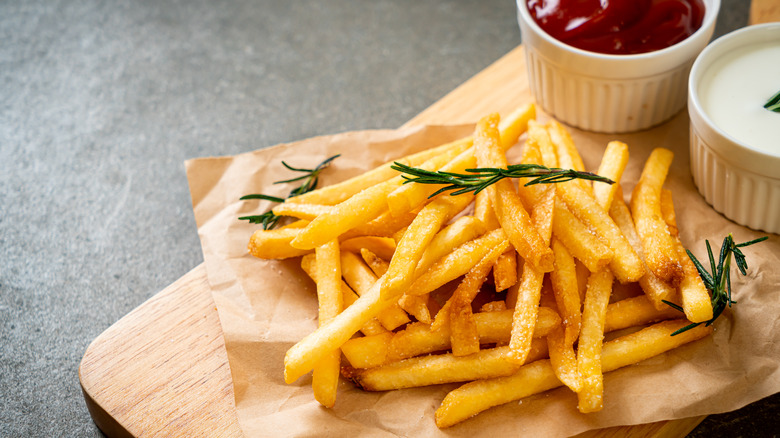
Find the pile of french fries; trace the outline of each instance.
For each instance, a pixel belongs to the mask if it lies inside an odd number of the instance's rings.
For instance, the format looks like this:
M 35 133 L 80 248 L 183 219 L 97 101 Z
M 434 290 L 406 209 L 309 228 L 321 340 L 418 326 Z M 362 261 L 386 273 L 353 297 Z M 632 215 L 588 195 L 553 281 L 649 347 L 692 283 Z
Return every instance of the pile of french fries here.
M 613 185 L 577 179 L 561 183 L 528 186 L 506 178 L 477 193 L 432 195 L 440 186 L 408 183 L 388 163 L 349 180 L 289 199 L 272 210 L 276 214 L 297 219 L 279 230 L 257 230 L 249 241 L 250 254 L 263 259 L 301 258 L 301 267 L 316 282 L 320 327 L 288 350 L 284 361 L 284 379 L 289 384 L 311 371 L 314 397 L 324 406 L 333 407 L 341 374 L 368 392 L 456 382 L 469 382 L 447 394 L 436 414 L 437 427 L 449 427 L 489 408 L 564 385 L 577 394 L 580 413 L 597 412 L 603 407 L 603 373 L 641 361 L 707 335 L 712 330 L 703 324 L 673 337 L 672 333 L 690 323 L 712 319 L 710 296 L 679 240 L 671 193 L 663 188 L 673 153 L 660 147 L 652 152 L 627 206 L 619 182 L 628 161 L 628 146 L 620 142 L 609 142 L 597 173 L 619 183 Z M 584 171 L 584 164 L 568 132 L 558 122 L 537 123 L 533 105 L 526 105 L 503 119 L 491 114 L 479 121 L 473 136 L 395 160 L 416 168 L 464 173 L 469 168 L 507 168 L 506 150 L 523 140 L 521 162 Z M 638 283 L 644 293 L 621 300 L 613 294 L 613 285 Z M 605 333 L 619 330 L 629 333 L 605 342 Z M 674 302 L 684 309 L 683 315 L 662 301 Z

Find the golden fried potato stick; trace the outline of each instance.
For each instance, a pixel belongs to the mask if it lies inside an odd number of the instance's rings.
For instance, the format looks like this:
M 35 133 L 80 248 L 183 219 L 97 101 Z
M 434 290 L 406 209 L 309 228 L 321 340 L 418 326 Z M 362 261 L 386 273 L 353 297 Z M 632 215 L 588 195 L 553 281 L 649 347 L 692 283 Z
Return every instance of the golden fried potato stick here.
M 332 208 L 332 206 L 316 204 L 292 203 L 283 202 L 279 204 L 272 209 L 273 214 L 280 216 L 284 216 L 311 221 L 319 215 L 329 212 Z
M 493 268 L 494 283 L 497 291 L 502 291 L 512 286 L 517 283 L 517 266 L 516 251 L 512 248 L 503 253 L 496 261 Z M 491 204 L 487 191 L 481 191 L 475 197 L 474 216 L 482 222 L 490 230 L 498 228 L 500 225 Z
M 598 272 L 608 265 L 614 256 L 613 251 L 596 237 L 585 224 L 570 212 L 567 206 L 561 200 L 556 200 L 553 215 L 553 233 L 559 241 L 564 244 L 572 256 L 584 264 L 590 272 Z
M 623 198 L 623 192 L 619 184 L 614 184 L 618 186 L 618 190 L 610 207 L 609 214 L 621 230 L 644 263 L 645 263 L 645 257 L 639 237 L 634 226 L 630 211 Z M 675 301 L 677 293 L 675 288 L 659 279 L 652 270 L 645 265 L 645 273 L 639 281 L 640 286 L 644 292 L 658 310 L 669 308 L 663 301 Z
M 313 252 L 302 257 L 301 262 L 301 266 L 304 271 L 316 284 L 317 281 L 316 258 Z M 372 318 L 363 325 L 360 330 L 364 335 L 369 336 L 380 334 L 388 332 L 379 322 L 376 318 Z M 349 307 L 358 299 L 358 296 L 341 278 L 340 283 L 340 287 L 344 308 Z
M 347 377 L 352 379 L 356 385 L 367 391 L 381 391 L 426 386 L 438 384 L 469 381 L 512 375 L 520 366 L 506 359 L 507 355 L 511 354 L 508 347 L 499 347 L 479 351 L 466 356 L 457 356 L 450 353 L 446 354 L 415 357 L 373 368 L 348 370 Z M 545 357 L 547 352 L 545 342 L 541 339 L 536 339 L 529 355 L 534 361 Z
M 500 378 L 479 380 L 461 386 L 448 394 L 436 412 L 436 423 L 439 428 L 446 428 L 465 420 L 487 409 L 561 386 L 560 380 L 556 377 L 548 360 L 539 360 L 522 366 L 514 375 Z M 658 355 L 675 348 L 702 338 L 711 333 L 712 329 L 703 325 L 675 336 L 670 336 L 674 331 L 687 325 L 688 321 L 678 320 L 663 322 L 605 343 L 602 352 L 602 368 L 605 373 Z
M 582 391 L 583 379 L 578 368 L 576 354 L 572 346 L 566 343 L 564 326 L 559 326 L 549 333 L 546 337 L 550 362 L 555 374 L 562 383 L 573 391 L 578 392 Z M 534 360 L 529 358 L 526 362 Z
M 510 359 L 519 364 L 525 363 L 530 347 L 532 335 L 537 317 L 544 273 L 531 264 L 525 262 L 517 291 L 514 308 L 512 332 L 509 345 L 513 353 Z M 532 217 L 534 227 L 541 238 L 546 248 L 552 252 L 549 246 L 551 238 L 554 206 L 555 202 L 555 191 L 553 187 L 549 187 L 543 192 L 544 196 L 533 206 Z
M 426 202 L 431 195 L 443 186 L 420 184 L 405 184 L 389 194 L 387 200 L 390 211 L 394 214 L 400 214 L 420 206 Z M 501 146 L 504 151 L 514 145 L 525 130 L 529 121 L 535 117 L 535 108 L 532 103 L 519 108 L 502 120 L 499 126 Z M 466 169 L 476 167 L 475 152 L 473 147 L 461 154 L 444 166 L 440 170 L 449 172 L 464 173 Z
M 427 294 L 447 283 L 465 274 L 474 266 L 493 248 L 507 239 L 503 230 L 499 228 L 471 241 L 464 243 L 429 267 L 427 271 L 417 278 L 406 293 L 410 295 L 420 295 Z
M 507 310 L 506 302 L 502 300 L 497 300 L 495 301 L 491 301 L 484 304 L 482 306 L 480 309 L 480 312 L 490 312 L 503 311 Z
M 682 281 L 684 274 L 674 243 L 661 214 L 660 205 L 661 189 L 666 177 L 673 158 L 673 153 L 667 149 L 655 148 L 646 162 L 640 179 L 633 191 L 630 204 L 632 216 L 642 245 L 648 267 L 663 281 L 676 287 Z
M 710 296 L 693 262 L 688 255 L 678 236 L 676 218 L 671 191 L 662 191 L 662 200 L 661 204 L 662 214 L 670 230 L 674 230 L 672 236 L 684 273 L 683 278 L 679 285 L 679 296 L 682 307 L 687 319 L 692 322 L 697 323 L 708 321 L 713 318 L 713 309 Z
M 564 340 L 564 345 L 571 347 L 579 336 L 581 324 L 581 303 L 578 286 L 575 261 L 564 245 L 555 236 L 552 240 L 552 248 L 555 255 L 555 263 L 556 269 L 550 273 L 550 278 L 557 308 L 563 322 L 565 335 Z
M 319 307 L 318 324 L 322 326 L 327 324 L 342 311 L 343 303 L 341 292 L 341 279 L 340 254 L 338 240 L 335 239 L 315 249 L 316 259 L 316 271 L 323 274 L 318 275 L 317 292 Z M 340 372 L 341 351 L 337 348 L 326 354 L 317 362 L 313 369 L 312 386 L 315 399 L 325 407 L 334 407 Z
M 344 239 L 361 236 L 369 236 L 392 237 L 398 232 L 408 226 L 414 219 L 419 211 L 408 212 L 407 214 L 399 216 L 393 216 L 389 211 L 385 211 L 376 218 L 367 223 L 359 225 L 341 235 Z
M 351 252 L 341 251 L 341 258 L 342 274 L 346 282 L 360 297 L 369 291 L 379 279 L 362 260 L 359 256 Z M 396 297 L 396 303 L 390 306 L 378 314 L 377 318 L 386 329 L 393 330 L 411 321 L 408 316 L 398 305 Z
M 552 270 L 554 257 L 549 247 L 539 235 L 532 222 L 530 216 L 523 206 L 512 181 L 504 179 L 486 188 L 490 196 L 492 205 L 497 217 L 509 240 L 523 259 L 542 272 L 548 272 Z M 498 114 L 493 114 L 482 119 L 478 122 L 474 141 L 475 153 L 479 167 L 485 167 L 506 168 L 508 164 L 505 153 L 500 146 L 500 140 L 497 128 L 498 120 Z
M 629 159 L 628 147 L 625 143 L 617 141 L 611 141 L 608 144 L 601 161 L 597 174 L 610 179 L 616 183 L 620 181 L 621 177 Z M 607 212 L 617 191 L 618 185 L 614 184 L 597 183 L 593 185 L 593 193 L 598 204 Z
M 495 288 L 497 292 L 503 291 L 517 284 L 518 280 L 517 252 L 512 248 L 500 255 L 493 267 L 493 273 Z
M 392 238 L 376 236 L 360 236 L 358 237 L 350 238 L 340 242 L 340 246 L 341 250 L 356 253 L 360 253 L 362 249 L 367 249 L 377 256 L 384 260 L 390 260 L 392 257 L 395 250 L 396 243 Z
M 291 247 L 290 243 L 300 232 L 301 228 L 281 228 L 268 230 L 260 229 L 255 231 L 249 240 L 248 247 L 249 253 L 258 258 L 265 259 L 282 259 L 296 257 L 313 252 L 310 250 L 303 250 Z
M 387 356 L 389 350 L 389 346 L 394 333 L 388 331 L 372 336 L 355 337 L 349 340 L 341 346 L 341 350 L 347 360 L 353 368 L 369 368 L 379 366 L 390 362 Z
M 416 267 L 414 277 L 418 277 L 427 271 L 429 267 L 459 246 L 465 243 L 485 234 L 486 228 L 482 222 L 473 216 L 462 216 L 438 232 L 428 245 Z
M 558 159 L 558 167 L 562 168 L 573 169 L 579 171 L 584 171 L 585 167 L 582 159 L 577 149 L 569 132 L 558 122 L 554 120 L 550 120 L 547 125 L 547 129 L 551 140 L 555 147 Z M 582 179 L 578 179 L 571 182 L 580 186 L 589 193 L 592 193 L 590 182 Z
M 453 150 L 462 150 L 471 146 L 473 137 L 466 137 L 440 146 L 428 149 L 385 163 L 373 169 L 341 182 L 329 185 L 304 194 L 290 198 L 284 202 L 289 203 L 305 203 L 329 205 L 335 205 L 343 201 L 365 189 L 383 182 L 397 176 L 398 172 L 392 169 L 393 162 L 397 161 L 412 166 L 417 166 L 438 155 Z
M 404 179 L 399 175 L 388 180 L 367 188 L 332 207 L 330 211 L 315 218 L 291 243 L 293 247 L 301 249 L 311 249 L 323 243 L 376 218 L 388 209 L 387 198 L 388 194 L 403 184 Z M 450 161 L 459 153 L 461 149 L 449 149 L 440 154 L 435 156 L 420 164 L 419 168 L 433 171 L 437 170 Z
M 601 355 L 607 309 L 614 279 L 613 275 L 608 268 L 590 275 L 582 315 L 582 326 L 578 343 L 577 356 L 577 364 L 583 380 L 581 389 L 578 393 L 578 410 L 582 413 L 596 412 L 603 408 L 603 379 Z
M 438 197 L 425 206 L 406 230 L 402 238 L 398 243 L 383 283 L 381 293 L 383 299 L 389 299 L 393 297 L 401 297 L 415 280 L 415 270 L 424 253 L 425 249 L 446 222 L 455 216 L 470 204 L 474 196 L 470 194 L 463 195 Z
M 660 310 L 656 309 L 651 301 L 645 295 L 640 295 L 608 304 L 604 327 L 604 333 L 608 333 L 613 331 L 679 317 L 679 312 L 669 306 Z
M 617 279 L 622 283 L 637 282 L 644 274 L 644 267 L 641 260 L 626 238 L 604 209 L 600 207 L 593 197 L 578 185 L 560 184 L 557 191 L 572 213 L 596 231 L 607 243 L 615 255 L 608 265 Z

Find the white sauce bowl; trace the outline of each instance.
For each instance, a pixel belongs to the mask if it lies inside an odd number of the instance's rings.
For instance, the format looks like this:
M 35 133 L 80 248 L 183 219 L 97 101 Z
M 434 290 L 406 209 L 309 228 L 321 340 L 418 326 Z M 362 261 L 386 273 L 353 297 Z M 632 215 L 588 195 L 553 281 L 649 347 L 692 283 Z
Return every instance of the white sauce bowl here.
M 547 112 L 560 121 L 585 130 L 609 133 L 631 132 L 648 128 L 668 120 L 685 106 L 689 73 L 694 60 L 711 39 L 721 0 L 704 0 L 705 13 L 701 27 L 692 35 L 679 43 L 665 49 L 648 53 L 627 55 L 611 55 L 585 51 L 560 42 L 542 30 L 530 15 L 525 0 L 517 0 L 518 20 L 525 49 L 530 89 L 538 104 Z
M 775 46 L 780 50 L 780 23 L 768 23 L 744 28 L 717 39 L 700 54 L 693 66 L 689 81 L 688 110 L 690 117 L 690 147 L 691 169 L 695 184 L 708 203 L 731 220 L 752 228 L 780 234 L 780 113 L 771 113 L 763 107 L 767 100 L 780 89 L 780 59 L 766 59 L 756 66 L 771 72 L 763 76 L 750 65 L 752 52 Z M 770 129 L 766 135 L 774 135 L 774 147 L 768 145 L 766 140 L 735 130 L 731 120 L 724 118 L 723 110 L 731 111 L 735 120 L 741 117 L 759 118 L 764 122 L 750 129 Z M 757 108 L 745 107 L 746 96 L 754 100 Z M 744 76 L 737 75 L 731 80 L 724 76 L 735 75 L 734 69 L 744 69 Z M 756 115 L 756 111 L 768 112 Z

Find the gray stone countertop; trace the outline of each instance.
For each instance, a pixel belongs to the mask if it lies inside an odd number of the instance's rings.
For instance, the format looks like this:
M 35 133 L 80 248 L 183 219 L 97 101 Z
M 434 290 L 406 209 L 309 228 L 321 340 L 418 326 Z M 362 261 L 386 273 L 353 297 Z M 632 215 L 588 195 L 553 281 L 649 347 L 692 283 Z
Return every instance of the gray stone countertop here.
M 82 399 L 76 370 L 87 345 L 114 322 L 203 261 L 183 165 L 184 160 L 201 156 L 233 154 L 317 135 L 359 129 L 397 127 L 520 43 L 513 1 L 332 1 L 165 0 L 0 1 L 0 336 L 0 436 L 99 436 Z M 709 417 L 692 435 L 760 435 L 777 425 L 777 395 L 733 413 Z M 720 35 L 747 24 L 748 1 L 724 0 L 716 33 Z

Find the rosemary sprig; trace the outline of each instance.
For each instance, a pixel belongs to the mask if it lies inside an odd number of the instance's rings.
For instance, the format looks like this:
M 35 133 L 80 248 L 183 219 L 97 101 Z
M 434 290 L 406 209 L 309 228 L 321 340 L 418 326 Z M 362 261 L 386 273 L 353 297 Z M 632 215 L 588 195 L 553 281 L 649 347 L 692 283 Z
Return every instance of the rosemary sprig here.
M 771 111 L 780 113 L 780 91 L 778 91 L 775 95 L 770 98 L 763 107 Z
M 317 187 L 319 180 L 319 174 L 330 165 L 332 161 L 341 155 L 337 154 L 326 159 L 313 169 L 297 168 L 291 166 L 284 161 L 281 163 L 288 169 L 297 172 L 301 172 L 305 174 L 295 178 L 274 182 L 274 184 L 279 184 L 303 181 L 301 185 L 291 190 L 287 198 L 297 196 L 312 191 Z M 264 229 L 273 229 L 281 217 L 275 215 L 270 210 L 262 214 L 239 217 L 238 220 L 247 220 L 253 224 L 262 224 Z M 279 203 L 284 202 L 286 198 L 282 198 L 261 194 L 251 194 L 240 197 L 240 200 L 258 199 L 270 201 Z
M 430 196 L 433 197 L 443 192 L 452 191 L 451 195 L 458 195 L 470 192 L 478 193 L 494 183 L 506 178 L 533 178 L 525 186 L 563 182 L 575 179 L 582 179 L 603 182 L 613 185 L 614 181 L 596 174 L 568 169 L 550 168 L 535 164 L 519 164 L 509 165 L 507 169 L 499 168 L 483 168 L 465 169 L 469 173 L 465 174 L 441 171 L 430 171 L 405 165 L 395 161 L 391 169 L 403 172 L 404 184 L 411 182 L 425 184 L 445 185 Z
M 735 243 L 730 233 L 724 240 L 719 255 L 717 266 L 708 240 L 705 241 L 707 248 L 711 272 L 708 271 L 690 251 L 685 250 L 696 267 L 705 286 L 711 293 L 711 302 L 713 309 L 713 317 L 708 321 L 690 324 L 672 333 L 672 336 L 685 332 L 701 324 L 710 325 L 719 317 L 726 308 L 737 302 L 732 299 L 732 291 L 730 275 L 730 270 L 732 254 L 741 274 L 746 276 L 748 267 L 744 253 L 739 249 L 768 239 L 768 235 L 763 237 L 739 244 Z M 666 304 L 682 312 L 684 311 L 679 305 L 663 300 Z

